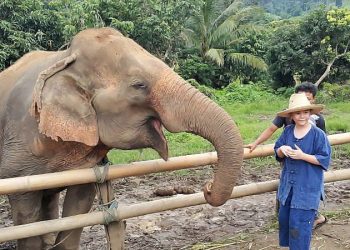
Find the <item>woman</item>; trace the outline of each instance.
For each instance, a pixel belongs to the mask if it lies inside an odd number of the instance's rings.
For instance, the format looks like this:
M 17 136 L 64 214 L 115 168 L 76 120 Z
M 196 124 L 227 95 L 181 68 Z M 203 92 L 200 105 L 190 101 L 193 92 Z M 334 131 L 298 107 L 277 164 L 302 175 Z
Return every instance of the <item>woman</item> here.
M 283 161 L 283 166 L 278 193 L 278 199 L 281 205 L 279 212 L 279 236 L 280 246 L 287 247 L 291 249 L 298 249 L 309 250 L 311 241 L 313 222 L 319 205 L 320 199 L 324 200 L 323 172 L 328 169 L 330 163 L 331 149 L 328 139 L 324 132 L 308 121 L 311 115 L 319 113 L 324 106 L 310 103 L 305 94 L 293 94 L 290 98 L 288 109 L 278 113 L 277 115 L 283 117 L 290 117 L 295 123 L 287 126 L 275 144 L 275 153 L 277 161 Z

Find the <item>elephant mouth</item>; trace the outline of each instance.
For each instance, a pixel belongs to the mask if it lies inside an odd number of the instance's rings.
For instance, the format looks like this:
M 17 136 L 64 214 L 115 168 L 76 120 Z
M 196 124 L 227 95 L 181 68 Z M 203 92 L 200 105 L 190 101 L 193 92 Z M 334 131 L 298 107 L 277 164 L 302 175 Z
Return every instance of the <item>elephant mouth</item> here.
M 151 145 L 165 161 L 168 160 L 168 146 L 164 133 L 163 134 L 162 124 L 160 120 L 156 118 L 152 118 L 151 120 L 150 118 L 150 123 L 155 133 L 154 137 L 156 137 L 152 141 Z

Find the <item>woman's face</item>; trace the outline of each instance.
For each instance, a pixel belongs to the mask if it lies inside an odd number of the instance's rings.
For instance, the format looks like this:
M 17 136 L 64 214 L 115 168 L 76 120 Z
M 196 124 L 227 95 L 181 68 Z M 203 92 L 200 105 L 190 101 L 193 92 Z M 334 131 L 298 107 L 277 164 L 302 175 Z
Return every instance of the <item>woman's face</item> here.
M 291 113 L 291 117 L 295 123 L 296 125 L 303 126 L 309 123 L 309 119 L 311 115 L 311 114 L 310 110 L 302 110 L 304 111 L 299 111 Z

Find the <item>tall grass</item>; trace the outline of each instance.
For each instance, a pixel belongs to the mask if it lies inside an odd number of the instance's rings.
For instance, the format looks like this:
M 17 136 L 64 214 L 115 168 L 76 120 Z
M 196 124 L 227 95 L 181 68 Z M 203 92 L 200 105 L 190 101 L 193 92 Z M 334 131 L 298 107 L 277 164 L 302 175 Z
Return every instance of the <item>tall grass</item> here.
M 228 112 L 236 123 L 239 129 L 245 144 L 252 142 L 270 125 L 277 112 L 288 106 L 288 98 L 274 94 L 263 88 L 250 85 L 244 86 L 240 85 L 229 89 L 219 90 L 211 90 L 211 94 L 215 95 L 214 100 Z M 175 134 L 167 132 L 165 134 L 169 144 L 169 157 L 207 152 L 214 150 L 213 146 L 206 140 L 198 136 L 187 133 L 179 133 Z M 324 113 L 327 131 L 330 134 L 348 132 L 350 131 L 350 102 L 329 102 Z M 122 150 L 113 150 L 109 152 L 108 157 L 113 164 L 153 159 L 159 158 L 158 154 L 152 149 L 146 149 L 142 150 L 132 150 L 128 151 Z M 335 156 L 339 156 L 350 155 L 350 144 L 342 146 L 337 146 L 333 151 Z M 283 129 L 279 129 L 266 143 L 273 143 L 281 133 Z

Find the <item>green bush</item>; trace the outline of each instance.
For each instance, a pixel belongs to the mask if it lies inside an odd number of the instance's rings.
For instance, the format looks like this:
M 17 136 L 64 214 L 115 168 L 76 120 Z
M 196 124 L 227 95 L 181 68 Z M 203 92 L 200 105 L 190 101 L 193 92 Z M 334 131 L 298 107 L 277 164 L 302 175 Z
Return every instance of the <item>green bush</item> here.
M 214 89 L 210 87 L 208 87 L 204 85 L 199 84 L 195 79 L 188 79 L 187 82 L 189 82 L 189 83 L 200 91 L 211 99 L 213 100 L 217 100 Z
M 232 72 L 228 69 L 220 67 L 211 62 L 208 62 L 204 60 L 199 56 L 195 54 L 190 54 L 194 51 L 189 51 L 189 54 L 186 54 L 185 58 L 180 58 L 178 61 L 178 65 L 175 70 L 185 79 L 194 79 L 201 84 L 212 87 L 217 88 L 221 88 L 222 86 L 226 86 L 229 81 L 234 78 Z
M 266 100 L 271 100 L 275 99 L 275 96 L 269 88 L 265 85 L 260 82 L 254 83 L 250 82 L 249 84 L 241 84 L 239 80 L 238 80 L 231 83 L 226 87 L 222 91 L 220 97 L 220 101 L 229 102 L 246 103 L 250 103 L 265 99 Z
M 318 100 L 323 103 L 336 102 L 346 102 L 350 101 L 350 84 L 342 84 L 344 85 L 332 83 L 334 84 L 325 82 L 324 84 L 323 82 L 323 88 L 319 95 L 318 96 Z
M 277 89 L 276 92 L 279 95 L 281 95 L 287 98 L 288 98 L 294 93 L 295 89 L 295 87 L 281 87 Z

